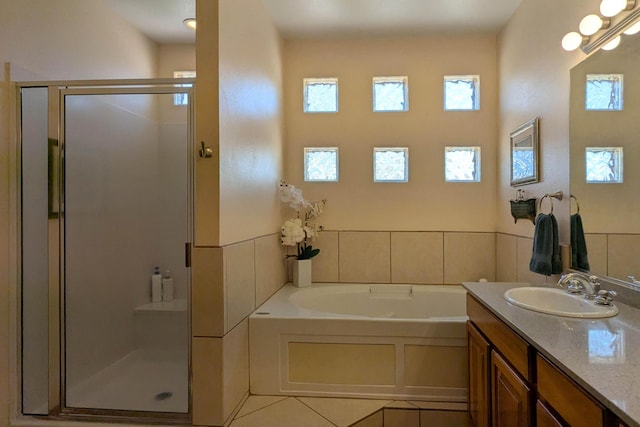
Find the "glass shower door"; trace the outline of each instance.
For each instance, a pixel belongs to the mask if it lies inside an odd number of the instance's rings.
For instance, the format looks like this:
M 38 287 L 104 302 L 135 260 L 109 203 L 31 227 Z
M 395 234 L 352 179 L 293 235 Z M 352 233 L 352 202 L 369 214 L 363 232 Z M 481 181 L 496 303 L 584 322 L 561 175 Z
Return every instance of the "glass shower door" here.
M 63 407 L 72 410 L 95 409 L 107 411 L 141 411 L 188 414 L 189 410 L 189 334 L 188 298 L 190 273 L 185 261 L 185 244 L 190 241 L 190 225 L 189 108 L 173 105 L 173 93 L 142 93 L 103 89 L 63 89 L 62 184 L 57 205 L 64 214 L 60 216 L 63 233 L 63 382 Z M 170 275 L 173 285 L 173 295 L 168 295 L 169 282 L 165 281 L 164 300 L 153 302 L 151 296 L 151 276 L 157 266 L 166 280 Z

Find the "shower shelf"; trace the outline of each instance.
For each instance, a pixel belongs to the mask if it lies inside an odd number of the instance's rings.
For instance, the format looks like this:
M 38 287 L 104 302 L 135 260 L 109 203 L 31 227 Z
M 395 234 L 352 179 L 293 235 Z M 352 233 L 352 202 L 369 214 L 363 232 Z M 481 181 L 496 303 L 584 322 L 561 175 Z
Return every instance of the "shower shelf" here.
M 148 303 L 135 308 L 134 312 L 187 312 L 187 299 L 176 299 L 172 301 L 166 302 Z

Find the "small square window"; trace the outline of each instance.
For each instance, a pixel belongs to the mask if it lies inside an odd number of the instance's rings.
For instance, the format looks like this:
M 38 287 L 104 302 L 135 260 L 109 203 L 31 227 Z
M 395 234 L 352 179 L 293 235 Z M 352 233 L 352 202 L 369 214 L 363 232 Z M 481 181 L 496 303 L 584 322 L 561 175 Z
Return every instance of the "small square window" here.
M 304 112 L 309 113 L 334 113 L 338 111 L 338 78 L 303 78 L 304 92 Z
M 449 146 L 445 148 L 445 182 L 480 182 L 480 151 L 480 147 L 453 147 Z
M 623 183 L 623 147 L 586 147 L 586 183 Z
M 305 173 L 304 180 L 314 182 L 338 182 L 338 148 L 334 147 L 305 147 L 304 152 L 304 169 Z
M 394 77 L 373 77 L 373 110 L 376 112 L 387 112 L 408 111 L 408 77 L 404 76 L 398 76 Z
M 623 74 L 587 74 L 586 79 L 585 110 L 623 110 Z
M 464 75 L 456 76 L 450 75 L 444 77 L 444 108 L 446 111 L 467 110 L 480 110 L 480 75 Z
M 374 182 L 408 182 L 408 148 L 382 147 L 376 147 L 374 150 Z
M 188 95 L 185 91 L 184 93 L 175 93 L 173 96 L 173 106 L 184 106 L 188 105 Z M 176 71 L 172 74 L 174 78 L 196 78 L 196 71 Z M 192 87 L 192 84 L 176 84 L 175 87 Z

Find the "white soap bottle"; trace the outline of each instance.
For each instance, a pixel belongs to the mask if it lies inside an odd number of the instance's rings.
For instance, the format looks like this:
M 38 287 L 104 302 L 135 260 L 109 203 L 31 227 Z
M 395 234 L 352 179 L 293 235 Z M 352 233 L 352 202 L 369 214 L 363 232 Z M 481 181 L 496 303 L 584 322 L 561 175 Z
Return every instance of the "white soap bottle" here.
M 171 275 L 171 271 L 167 269 L 162 280 L 162 300 L 166 302 L 172 301 L 174 298 L 174 281 Z
M 159 267 L 155 265 L 154 272 L 151 277 L 151 301 L 155 303 L 162 301 L 162 276 Z

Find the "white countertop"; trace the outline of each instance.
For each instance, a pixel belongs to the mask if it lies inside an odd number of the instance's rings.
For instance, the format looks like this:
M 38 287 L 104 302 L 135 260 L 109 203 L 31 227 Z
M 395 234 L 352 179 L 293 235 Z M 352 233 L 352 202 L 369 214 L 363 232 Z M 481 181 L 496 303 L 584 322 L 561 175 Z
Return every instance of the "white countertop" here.
M 640 310 L 617 302 L 620 312 L 616 317 L 602 319 L 580 319 L 544 314 L 518 307 L 507 302 L 503 296 L 505 291 L 513 287 L 533 286 L 529 283 L 494 283 L 466 282 L 462 284 L 468 292 L 486 305 L 489 309 L 587 391 L 631 427 L 640 427 L 640 342 Z

